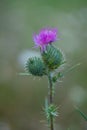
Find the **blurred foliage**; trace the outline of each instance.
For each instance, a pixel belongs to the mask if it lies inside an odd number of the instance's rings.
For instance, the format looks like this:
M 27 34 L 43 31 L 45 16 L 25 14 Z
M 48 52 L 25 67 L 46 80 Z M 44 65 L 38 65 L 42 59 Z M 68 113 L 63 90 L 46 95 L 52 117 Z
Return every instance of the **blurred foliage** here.
M 44 123 L 39 122 L 45 119 L 42 110 L 43 105 L 44 107 L 44 99 L 47 94 L 47 87 L 48 83 L 46 77 L 44 77 L 41 79 L 37 78 L 35 79 L 31 76 L 20 76 L 16 74 L 20 72 L 24 72 L 23 64 L 29 56 L 39 53 L 37 48 L 35 53 L 34 50 L 34 44 L 32 39 L 32 35 L 40 29 L 44 27 L 57 27 L 59 30 L 59 36 L 61 40 L 54 44 L 63 51 L 65 55 L 67 63 L 66 64 L 65 70 L 76 64 L 81 63 L 76 69 L 69 73 L 64 77 L 63 82 L 58 83 L 56 87 L 55 104 L 59 105 L 59 115 L 56 122 L 56 128 L 62 130 L 70 129 L 71 130 L 87 130 L 87 122 L 82 118 L 78 115 L 73 106 L 77 106 L 87 114 L 87 43 L 86 45 L 87 37 L 87 0 L 53 0 L 22 0 L 0 0 L 0 130 L 4 129 L 7 130 L 37 130 L 35 129 L 42 130 L 47 129 Z M 32 50 L 29 49 L 32 48 Z
M 87 117 L 85 113 L 84 113 L 77 107 L 75 108 L 84 119 L 86 121 L 87 121 Z

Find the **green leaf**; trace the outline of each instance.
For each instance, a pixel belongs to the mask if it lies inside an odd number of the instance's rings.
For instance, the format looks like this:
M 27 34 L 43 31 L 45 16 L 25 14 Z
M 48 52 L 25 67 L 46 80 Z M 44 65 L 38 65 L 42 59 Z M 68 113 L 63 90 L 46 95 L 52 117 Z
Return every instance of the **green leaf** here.
M 32 74 L 27 73 L 18 73 L 18 75 L 23 76 L 28 76 Z
M 78 107 L 75 107 L 75 108 L 80 114 L 84 119 L 85 120 L 87 121 L 87 115 L 81 111 Z
M 76 68 L 77 67 L 81 65 L 81 63 L 78 63 L 74 65 L 65 71 L 63 74 L 64 75 L 69 72 L 70 72 Z
M 54 106 L 56 105 L 50 104 L 49 106 L 48 101 L 49 100 L 45 99 L 45 105 L 44 112 L 46 116 L 46 118 L 48 122 L 49 125 L 50 121 L 50 116 L 54 117 L 52 118 L 55 119 L 55 117 L 59 116 L 58 115 L 58 111 L 57 113 L 58 107 Z
M 81 64 L 79 63 L 75 65 L 68 69 L 63 72 L 58 72 L 58 74 L 54 76 L 52 80 L 54 81 L 52 82 L 56 82 L 59 78 L 63 78 L 66 73 L 67 75 L 67 73 L 72 71 Z
M 46 97 L 45 102 L 45 110 L 47 113 L 48 107 L 48 101 Z
M 58 74 L 56 74 L 56 75 L 52 77 L 52 80 L 54 83 L 57 82 L 58 79 L 63 77 L 64 76 L 62 72 L 58 72 Z

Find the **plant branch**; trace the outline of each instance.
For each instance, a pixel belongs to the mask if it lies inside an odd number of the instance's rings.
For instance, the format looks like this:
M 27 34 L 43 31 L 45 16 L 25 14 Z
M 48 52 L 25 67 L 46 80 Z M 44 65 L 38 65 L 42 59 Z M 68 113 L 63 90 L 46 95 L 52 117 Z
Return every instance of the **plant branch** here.
M 49 91 L 48 89 L 49 92 L 48 94 L 49 98 L 48 96 L 49 100 L 49 106 L 53 104 L 53 84 L 51 76 L 51 74 L 50 72 L 48 76 L 49 82 Z M 50 112 L 50 130 L 54 130 L 54 125 L 53 116 Z

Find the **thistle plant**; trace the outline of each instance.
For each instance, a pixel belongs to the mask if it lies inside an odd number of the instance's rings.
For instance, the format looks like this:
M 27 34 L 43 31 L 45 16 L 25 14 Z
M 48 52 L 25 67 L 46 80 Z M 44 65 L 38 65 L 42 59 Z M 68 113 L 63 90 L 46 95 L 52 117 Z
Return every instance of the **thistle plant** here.
M 58 112 L 57 111 L 58 107 L 54 104 L 54 101 L 55 85 L 57 82 L 63 75 L 60 68 L 63 64 L 64 66 L 65 61 L 63 53 L 60 49 L 55 47 L 53 44 L 54 42 L 59 40 L 58 36 L 58 32 L 57 29 L 53 28 L 45 28 L 40 31 L 39 34 L 34 34 L 33 38 L 34 44 L 35 42 L 35 47 L 38 47 L 40 50 L 41 58 L 34 56 L 36 57 L 30 57 L 27 62 L 26 65 L 26 69 L 28 74 L 30 74 L 34 76 L 38 76 L 40 77 L 45 76 L 47 77 L 49 82 L 48 87 L 48 97 L 45 101 L 45 106 L 44 110 L 48 124 L 50 130 L 54 130 L 55 129 L 54 127 L 55 117 L 58 116 Z

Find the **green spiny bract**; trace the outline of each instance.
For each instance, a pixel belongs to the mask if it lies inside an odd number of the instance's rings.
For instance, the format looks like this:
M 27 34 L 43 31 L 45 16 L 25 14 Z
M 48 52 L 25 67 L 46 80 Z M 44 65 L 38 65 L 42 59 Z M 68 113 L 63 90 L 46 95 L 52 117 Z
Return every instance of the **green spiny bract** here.
M 44 51 L 42 53 L 42 57 L 44 61 L 44 62 L 49 69 L 50 70 L 57 69 L 62 63 L 63 65 L 64 59 L 64 57 L 61 51 L 53 46 L 52 45 L 48 45 Z
M 37 76 L 41 76 L 46 75 L 46 69 L 44 64 L 41 58 L 35 57 L 31 57 L 33 58 L 29 58 L 26 64 L 26 70 L 33 75 Z

